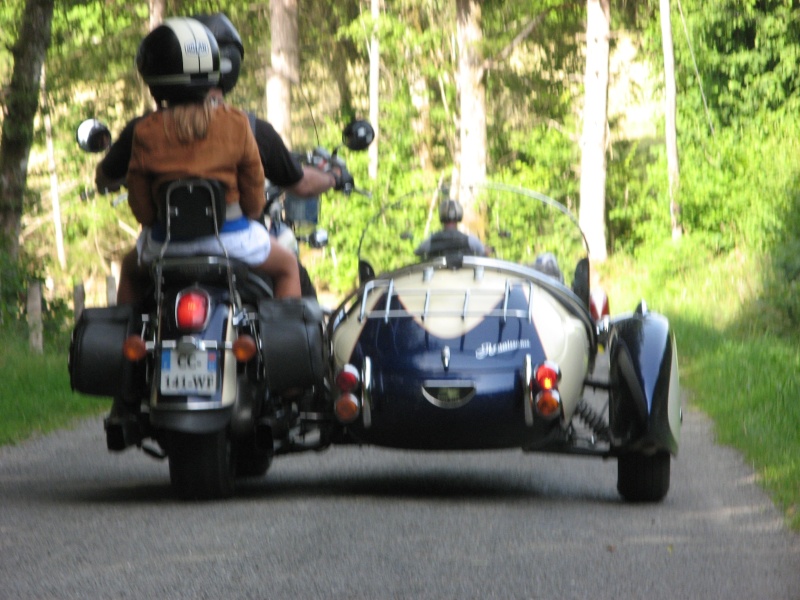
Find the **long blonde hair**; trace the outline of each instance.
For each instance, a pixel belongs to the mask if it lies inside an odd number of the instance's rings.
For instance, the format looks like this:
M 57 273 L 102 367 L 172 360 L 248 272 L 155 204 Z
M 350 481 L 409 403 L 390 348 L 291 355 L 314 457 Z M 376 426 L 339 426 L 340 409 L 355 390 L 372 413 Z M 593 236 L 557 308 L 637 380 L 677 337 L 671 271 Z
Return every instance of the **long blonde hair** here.
M 164 117 L 164 125 L 167 138 L 171 137 L 170 133 L 174 131 L 178 142 L 184 144 L 203 139 L 206 137 L 213 110 L 217 105 L 217 101 L 208 95 L 203 102 L 193 102 L 177 104 L 166 109 Z

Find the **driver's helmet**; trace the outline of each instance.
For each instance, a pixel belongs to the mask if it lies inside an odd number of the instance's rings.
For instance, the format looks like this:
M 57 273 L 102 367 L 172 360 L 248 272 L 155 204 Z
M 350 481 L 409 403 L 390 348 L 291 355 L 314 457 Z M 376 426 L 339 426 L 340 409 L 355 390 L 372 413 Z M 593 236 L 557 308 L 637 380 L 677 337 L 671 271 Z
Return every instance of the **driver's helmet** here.
M 463 217 L 463 209 L 458 201 L 451 199 L 445 199 L 439 203 L 439 218 L 441 223 L 456 223 L 461 221 Z
M 244 54 L 243 43 L 237 30 L 225 14 L 220 12 L 208 15 L 200 14 L 192 17 L 205 25 L 212 33 L 216 39 L 220 54 L 220 67 L 221 73 L 219 86 L 225 95 L 231 91 L 237 83 Z
M 216 38 L 205 25 L 193 19 L 182 17 L 168 18 L 147 35 L 140 44 L 136 58 L 136 65 L 145 82 L 149 86 L 151 93 L 158 103 L 166 102 L 172 104 L 201 101 L 209 90 L 219 85 L 220 77 L 220 54 Z

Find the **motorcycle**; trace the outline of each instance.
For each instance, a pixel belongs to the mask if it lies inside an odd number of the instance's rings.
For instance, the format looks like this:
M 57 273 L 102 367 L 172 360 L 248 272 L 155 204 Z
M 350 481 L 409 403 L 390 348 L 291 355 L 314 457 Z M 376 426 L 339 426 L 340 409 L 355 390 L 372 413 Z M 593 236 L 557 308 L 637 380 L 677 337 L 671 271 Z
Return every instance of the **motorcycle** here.
M 109 450 L 121 450 L 134 445 L 155 458 L 168 459 L 171 484 L 182 498 L 220 498 L 233 495 L 237 478 L 264 475 L 276 454 L 305 450 L 326 443 L 319 434 L 310 442 L 319 421 L 325 420 L 327 347 L 324 341 L 324 314 L 314 297 L 276 300 L 269 282 L 240 262 L 226 256 L 220 241 L 220 255 L 172 257 L 166 251 L 151 265 L 152 289 L 143 307 L 128 305 L 85 309 L 74 327 L 69 354 L 69 370 L 72 389 L 83 394 L 117 398 L 135 407 L 133 422 L 105 423 Z M 207 235 L 217 236 L 225 214 L 224 194 L 216 181 L 190 178 L 169 183 L 160 206 L 169 242 Z M 108 148 L 112 139 L 106 126 L 93 118 L 82 123 L 77 130 L 77 142 L 84 151 L 99 152 Z M 365 150 L 375 135 L 369 123 L 355 120 L 343 130 L 343 144 L 353 151 Z M 345 167 L 335 151 L 332 157 Z M 196 208 L 205 205 L 205 214 Z

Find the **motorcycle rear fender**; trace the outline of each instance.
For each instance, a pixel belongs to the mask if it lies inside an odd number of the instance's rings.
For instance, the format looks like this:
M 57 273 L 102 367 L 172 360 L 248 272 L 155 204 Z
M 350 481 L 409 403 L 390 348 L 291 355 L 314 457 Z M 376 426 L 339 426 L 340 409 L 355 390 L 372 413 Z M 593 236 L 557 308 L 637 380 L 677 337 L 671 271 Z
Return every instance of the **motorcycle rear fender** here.
M 237 396 L 237 362 L 231 350 L 220 350 L 221 363 L 219 377 L 220 384 L 215 394 L 208 396 L 171 396 L 160 394 L 160 357 L 156 360 L 151 393 L 151 422 L 156 427 L 194 433 L 206 433 L 220 429 L 228 425 Z M 223 302 L 215 302 L 209 322 L 205 330 L 192 335 L 199 340 L 216 341 L 221 348 L 226 342 L 232 342 L 236 336 L 236 330 L 232 322 L 233 315 L 230 306 Z
M 677 355 L 676 344 L 667 319 L 661 315 L 643 310 L 640 306 L 635 313 L 615 319 L 611 324 L 609 341 L 610 375 L 609 421 L 612 443 L 612 451 L 618 454 L 630 450 L 635 451 L 654 452 L 666 450 L 673 454 L 677 454 L 680 437 L 681 413 Z

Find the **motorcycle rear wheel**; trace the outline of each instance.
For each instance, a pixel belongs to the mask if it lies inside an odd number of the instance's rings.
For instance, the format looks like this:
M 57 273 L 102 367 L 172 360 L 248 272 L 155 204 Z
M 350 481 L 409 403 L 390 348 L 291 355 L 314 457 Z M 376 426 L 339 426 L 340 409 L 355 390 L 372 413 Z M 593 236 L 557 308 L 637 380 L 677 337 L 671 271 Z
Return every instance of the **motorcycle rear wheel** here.
M 181 498 L 189 500 L 196 499 L 203 500 L 225 498 L 233 495 L 234 487 L 236 461 L 233 448 L 226 429 L 208 434 L 195 434 L 179 432 L 169 432 L 168 459 L 171 485 Z

